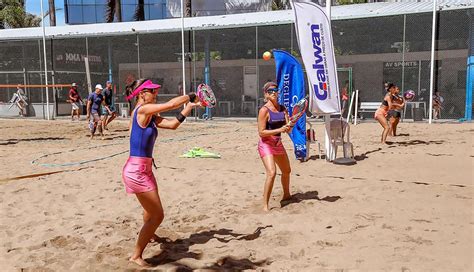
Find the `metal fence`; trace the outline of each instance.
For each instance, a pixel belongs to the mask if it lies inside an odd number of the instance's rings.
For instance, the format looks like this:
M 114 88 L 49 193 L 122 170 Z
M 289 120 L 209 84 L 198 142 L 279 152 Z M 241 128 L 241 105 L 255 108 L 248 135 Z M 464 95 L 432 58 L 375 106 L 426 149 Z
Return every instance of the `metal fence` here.
M 92 86 L 112 79 L 116 92 L 116 102 L 124 102 L 125 85 L 137 78 L 149 78 L 160 83 L 163 87 L 159 94 L 159 101 L 164 101 L 182 93 L 182 57 L 186 62 L 186 92 L 192 91 L 200 83 L 207 79 L 216 93 L 219 104 L 212 112 L 213 116 L 255 116 L 262 101 L 261 87 L 266 81 L 275 79 L 275 66 L 273 61 L 264 61 L 261 57 L 263 52 L 273 49 L 284 49 L 299 58 L 300 54 L 293 24 L 281 24 L 238 28 L 189 31 L 185 31 L 185 55 L 181 55 L 181 32 L 150 33 L 108 37 L 56 38 L 46 40 L 48 77 L 55 84 L 78 83 L 81 96 L 86 97 L 89 91 L 86 73 L 85 58 L 89 59 L 89 67 Z M 350 87 L 360 90 L 360 100 L 367 102 L 381 101 L 384 94 L 383 83 L 389 81 L 396 83 L 402 91 L 415 90 L 417 105 L 429 105 L 431 30 L 432 13 L 415 14 L 333 21 L 332 25 L 337 63 L 342 71 L 351 70 Z M 464 116 L 466 87 L 466 60 L 468 56 L 469 34 L 469 25 L 473 20 L 468 14 L 470 9 L 438 11 L 435 63 L 435 85 L 445 99 L 441 118 L 460 118 Z M 14 41 L 0 42 L 0 84 L 44 84 L 42 40 Z M 66 103 L 68 92 L 67 88 L 51 90 L 49 100 L 53 102 L 56 115 L 67 115 L 70 110 Z M 45 90 L 40 88 L 28 88 L 27 93 L 30 103 L 45 103 Z M 0 101 L 7 104 L 16 88 L 0 88 Z M 340 88 L 349 78 L 347 72 L 340 72 Z

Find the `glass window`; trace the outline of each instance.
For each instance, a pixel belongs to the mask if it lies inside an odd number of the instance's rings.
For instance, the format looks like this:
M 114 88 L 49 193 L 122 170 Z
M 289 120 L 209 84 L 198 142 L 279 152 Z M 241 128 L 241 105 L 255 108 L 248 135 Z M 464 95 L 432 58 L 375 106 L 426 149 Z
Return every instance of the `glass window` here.
M 83 19 L 84 23 L 96 23 L 96 19 L 95 6 L 93 5 L 89 5 L 87 6 L 83 6 Z
M 73 5 L 74 6 L 68 6 L 68 11 L 67 9 L 68 15 L 68 22 L 66 23 L 73 24 L 78 24 L 83 23 L 82 12 L 82 7 Z
M 148 20 L 161 19 L 165 18 L 165 15 L 166 9 L 164 9 L 164 5 L 160 4 L 153 4 L 151 5 L 145 5 L 145 19 Z
M 135 5 L 137 4 L 137 0 L 123 0 L 121 1 L 122 5 Z
M 106 22 L 107 8 L 105 5 L 97 5 L 96 7 L 95 5 L 96 15 L 96 22 L 100 23 L 104 23 Z
M 69 5 L 82 5 L 82 0 L 66 0 L 66 4 Z
M 125 22 L 130 21 L 134 21 L 134 20 L 136 5 L 122 5 L 122 20 Z
M 163 0 L 145 0 L 145 4 L 158 4 L 162 5 L 160 4 L 165 4 Z

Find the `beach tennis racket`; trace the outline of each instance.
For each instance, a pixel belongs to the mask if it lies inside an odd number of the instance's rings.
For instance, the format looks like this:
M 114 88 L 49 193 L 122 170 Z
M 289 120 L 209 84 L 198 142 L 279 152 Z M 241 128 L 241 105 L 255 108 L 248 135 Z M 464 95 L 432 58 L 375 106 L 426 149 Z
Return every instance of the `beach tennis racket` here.
M 202 83 L 198 86 L 197 91 L 197 96 L 199 97 L 200 101 L 203 106 L 211 108 L 215 107 L 216 103 L 216 98 L 211 88 L 207 85 L 203 83 Z
M 308 106 L 308 98 L 306 97 L 297 102 L 297 103 L 293 105 L 292 115 L 293 116 L 289 117 L 289 121 L 288 125 L 293 126 L 294 126 L 297 121 L 304 115 Z

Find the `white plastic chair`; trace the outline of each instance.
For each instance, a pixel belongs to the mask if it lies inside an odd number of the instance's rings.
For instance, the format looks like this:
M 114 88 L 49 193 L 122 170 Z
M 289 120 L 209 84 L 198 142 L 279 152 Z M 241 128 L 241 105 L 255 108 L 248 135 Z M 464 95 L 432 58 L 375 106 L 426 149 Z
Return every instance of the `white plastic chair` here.
M 120 103 L 119 108 L 120 106 L 120 113 L 122 118 L 128 118 L 129 116 L 129 108 L 127 103 Z
M 343 146 L 343 152 L 345 157 L 352 158 L 354 157 L 353 145 L 350 141 L 350 127 L 348 123 L 344 120 L 340 119 L 330 119 L 330 130 L 329 137 L 330 142 L 329 149 L 330 147 L 329 154 L 327 160 L 331 161 L 335 159 L 337 155 L 337 151 L 339 146 Z
M 306 122 L 307 126 L 306 133 L 306 137 L 307 149 L 305 161 L 309 160 L 310 156 L 310 150 L 311 144 L 316 144 L 319 158 L 321 158 L 321 147 L 320 143 L 316 140 L 315 135 L 314 128 L 313 130 L 312 125 L 307 119 Z

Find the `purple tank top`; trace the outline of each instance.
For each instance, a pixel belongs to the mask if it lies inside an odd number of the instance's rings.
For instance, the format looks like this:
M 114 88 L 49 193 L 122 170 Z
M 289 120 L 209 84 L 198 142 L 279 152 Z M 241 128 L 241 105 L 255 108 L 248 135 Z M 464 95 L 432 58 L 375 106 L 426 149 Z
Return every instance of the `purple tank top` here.
M 153 149 L 158 133 L 155 123 L 156 116 L 152 117 L 147 126 L 148 127 L 143 128 L 138 124 L 137 115 L 138 110 L 140 106 L 134 111 L 132 122 L 132 126 L 130 138 L 130 156 L 141 157 L 145 157 L 152 158 L 153 153 Z
M 281 105 L 279 106 L 281 111 L 275 112 L 274 112 L 267 107 L 265 106 L 268 110 L 269 114 L 269 118 L 266 124 L 266 129 L 271 130 L 280 128 L 286 125 L 285 112 L 285 107 Z M 281 136 L 281 133 L 278 133 L 278 134 L 274 136 Z

